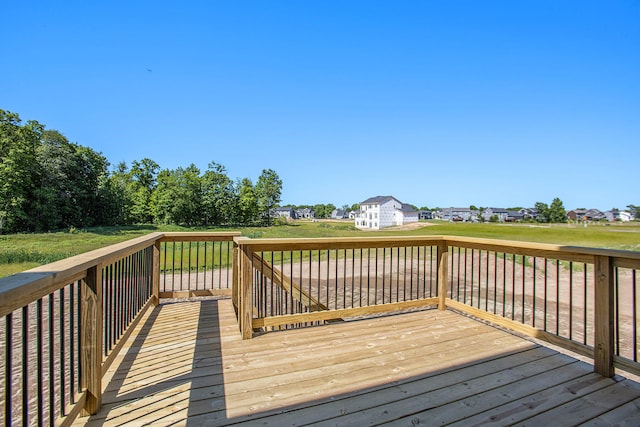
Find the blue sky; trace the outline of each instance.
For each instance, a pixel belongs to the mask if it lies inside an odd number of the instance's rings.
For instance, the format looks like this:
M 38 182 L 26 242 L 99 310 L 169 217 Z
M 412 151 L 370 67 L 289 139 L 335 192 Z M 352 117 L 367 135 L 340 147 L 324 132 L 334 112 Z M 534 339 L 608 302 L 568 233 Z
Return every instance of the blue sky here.
M 0 108 L 18 113 L 23 120 L 34 119 L 63 133 L 70 140 L 102 152 L 113 165 L 149 157 L 168 170 L 193 163 L 203 171 L 212 160 L 225 166 L 230 177 L 256 180 L 262 169 L 273 168 L 284 181 L 282 203 L 348 205 L 376 195 L 390 195 L 419 206 L 528 206 L 560 197 L 567 209 L 581 207 L 607 209 L 640 203 L 638 176 L 640 153 L 640 1 L 604 1 L 174 1 L 44 2 L 24 0 L 3 4 L 3 23 L 0 29 L 3 51 L 0 61 Z

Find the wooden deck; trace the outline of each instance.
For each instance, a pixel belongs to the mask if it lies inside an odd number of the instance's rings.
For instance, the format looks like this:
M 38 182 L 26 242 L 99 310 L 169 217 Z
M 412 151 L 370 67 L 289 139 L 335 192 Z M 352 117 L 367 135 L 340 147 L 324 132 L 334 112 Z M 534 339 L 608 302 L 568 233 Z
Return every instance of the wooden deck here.
M 77 419 L 76 425 L 222 425 L 239 424 L 274 426 L 297 425 L 431 425 L 452 424 L 464 426 L 475 425 L 640 425 L 640 384 L 621 377 L 607 379 L 592 373 L 594 367 L 566 355 L 450 311 L 432 310 L 290 331 L 272 332 L 245 341 L 241 340 L 230 299 L 162 304 L 147 314 L 104 380 L 105 391 L 102 410 L 94 417 Z

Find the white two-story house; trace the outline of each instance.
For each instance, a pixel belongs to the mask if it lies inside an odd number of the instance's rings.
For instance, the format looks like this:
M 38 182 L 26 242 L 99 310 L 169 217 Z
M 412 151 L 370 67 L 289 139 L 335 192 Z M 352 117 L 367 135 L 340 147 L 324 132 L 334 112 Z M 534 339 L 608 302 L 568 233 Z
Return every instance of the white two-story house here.
M 360 203 L 360 210 L 355 217 L 355 226 L 360 229 L 380 229 L 386 227 L 397 225 L 402 225 L 414 222 L 418 222 L 418 211 L 408 205 L 401 202 L 392 196 L 377 196 L 368 199 Z

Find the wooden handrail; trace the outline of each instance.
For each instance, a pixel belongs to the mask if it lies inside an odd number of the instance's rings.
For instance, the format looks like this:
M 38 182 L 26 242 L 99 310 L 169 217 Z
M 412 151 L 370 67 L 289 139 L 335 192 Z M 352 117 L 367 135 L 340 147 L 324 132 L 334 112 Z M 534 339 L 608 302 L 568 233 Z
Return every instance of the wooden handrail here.
M 370 314 L 437 304 L 440 309 L 453 308 L 546 340 L 575 351 L 593 355 L 595 371 L 605 376 L 613 376 L 615 365 L 640 371 L 638 364 L 615 354 L 614 335 L 615 267 L 635 270 L 640 270 L 640 252 L 453 236 L 381 236 L 338 238 L 290 239 L 252 239 L 241 237 L 239 232 L 157 232 L 35 268 L 0 280 L 0 316 L 6 316 L 71 284 L 78 282 L 81 295 L 81 345 L 83 394 L 77 401 L 83 405 L 86 413 L 93 413 L 99 409 L 101 402 L 101 380 L 105 364 L 103 349 L 102 301 L 103 267 L 106 275 L 109 266 L 127 257 L 144 258 L 140 265 L 148 266 L 152 263 L 150 273 L 144 273 L 151 283 L 150 298 L 146 287 L 144 297 L 148 299 L 138 316 L 151 305 L 159 303 L 160 244 L 168 242 L 188 242 L 233 241 L 232 280 L 232 294 L 242 338 L 251 338 L 255 327 L 275 326 L 289 322 L 325 321 L 338 317 Z M 515 263 L 515 256 L 538 257 L 587 264 L 593 267 L 595 290 L 595 338 L 593 347 L 528 325 L 522 325 L 511 319 L 500 320 L 499 316 L 448 298 L 451 292 L 453 272 L 449 270 L 455 255 L 452 248 L 465 248 L 509 254 Z M 339 309 L 329 310 L 327 306 L 258 255 L 259 252 L 290 251 L 376 249 L 412 247 L 437 247 L 435 266 L 438 288 L 438 293 L 408 301 L 359 307 L 355 309 Z M 299 296 L 312 312 L 258 318 L 254 312 L 253 280 L 256 271 L 266 272 L 281 289 Z M 71 414 L 77 414 L 79 410 L 73 409 Z M 115 353 L 120 349 L 119 345 L 114 348 Z M 108 360 L 113 360 L 113 353 Z
M 519 256 L 541 258 L 594 266 L 596 288 L 594 321 L 596 334 L 594 347 L 531 326 L 518 324 L 515 320 L 505 319 L 499 323 L 505 326 L 581 353 L 593 355 L 595 371 L 605 376 L 612 376 L 614 364 L 630 366 L 630 362 L 615 355 L 614 340 L 614 280 L 613 267 L 640 270 L 640 252 L 550 244 L 441 235 L 437 236 L 428 236 L 325 238 L 240 239 L 235 241 L 240 251 L 257 252 L 278 252 L 370 249 L 424 246 L 437 247 L 438 306 L 441 310 L 451 307 L 477 315 L 482 311 L 471 307 L 464 309 L 466 305 L 448 298 L 452 273 L 449 269 L 451 257 L 450 248 L 462 248 L 482 251 L 507 254 L 511 257 Z M 326 320 L 337 313 L 347 316 L 366 311 L 359 309 L 346 309 L 275 316 L 271 318 L 258 318 L 253 320 L 253 326 L 275 325 L 294 322 Z M 250 271 L 244 271 L 242 287 L 252 284 Z M 287 278 L 277 275 L 273 278 L 282 281 L 284 290 L 288 289 Z M 247 300 L 252 298 L 252 290 L 243 288 L 241 292 Z M 483 318 L 495 320 L 500 317 L 487 313 Z M 251 334 L 244 327 L 243 338 L 250 338 Z M 396 305 L 391 304 L 388 309 L 397 309 Z M 261 265 L 253 265 L 258 271 Z
M 160 242 L 191 241 L 230 241 L 239 236 L 239 232 L 211 233 L 194 232 L 178 233 L 162 233 L 156 232 L 31 269 L 24 272 L 0 279 L 0 316 L 6 317 L 36 301 L 40 301 L 48 296 L 50 305 L 55 298 L 67 298 L 77 290 L 79 301 L 77 305 L 81 321 L 74 326 L 81 342 L 77 351 L 76 367 L 80 373 L 78 395 L 74 397 L 76 403 L 65 408 L 66 416 L 57 420 L 60 425 L 70 425 L 79 414 L 94 414 L 100 409 L 102 398 L 102 376 L 107 367 L 114 360 L 131 330 L 148 308 L 159 302 L 160 253 Z M 125 312 L 108 314 L 117 317 L 117 324 L 105 329 L 105 299 L 115 297 L 103 292 L 103 286 L 119 287 L 118 308 L 125 304 Z M 51 401 L 49 411 L 52 417 L 57 408 L 57 403 Z M 59 312 L 49 309 L 46 316 L 61 316 Z M 62 394 L 55 399 L 64 399 L 68 390 L 57 390 Z M 64 309 L 76 310 L 76 302 Z M 23 313 L 33 313 L 34 308 L 26 308 Z M 12 378 L 5 378 L 2 383 L 13 382 Z M 76 358 L 76 353 L 61 353 Z M 68 294 L 60 291 L 69 288 Z M 64 300 L 60 299 L 61 311 Z M 23 332 L 26 340 L 28 332 Z
M 112 245 L 41 266 L 0 279 L 0 316 L 4 316 L 9 313 L 60 289 L 70 283 L 85 277 L 87 270 L 100 264 L 107 265 L 115 260 L 123 258 L 152 245 L 162 237 L 162 233 L 152 233 L 141 237 Z

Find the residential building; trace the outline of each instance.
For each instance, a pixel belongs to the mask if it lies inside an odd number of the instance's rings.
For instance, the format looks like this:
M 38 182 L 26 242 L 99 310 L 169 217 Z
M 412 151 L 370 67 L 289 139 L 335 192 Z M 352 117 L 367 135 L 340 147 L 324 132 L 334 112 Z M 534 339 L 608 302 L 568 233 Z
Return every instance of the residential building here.
M 344 219 L 349 218 L 349 213 L 347 210 L 339 209 L 334 209 L 331 214 L 331 218 L 334 219 Z
M 460 222 L 475 221 L 477 218 L 477 211 L 473 210 L 469 208 L 459 208 L 451 207 L 442 209 L 441 216 L 441 220 Z
M 487 208 L 482 212 L 482 217 L 484 221 L 489 222 L 492 217 L 496 216 L 499 222 L 506 222 L 509 215 L 509 213 L 506 209 L 500 208 Z
M 521 211 L 523 210 L 507 210 L 507 215 L 505 219 L 506 222 L 519 222 L 525 219 L 525 214 Z
M 396 225 L 402 225 L 418 221 L 418 212 L 409 205 L 403 203 L 392 196 L 376 196 L 368 199 L 360 203 L 360 210 L 355 218 L 355 227 L 362 229 L 379 229 Z
M 296 218 L 299 219 L 314 219 L 315 217 L 315 212 L 313 209 L 307 208 L 301 208 L 296 211 Z
M 632 220 L 633 216 L 630 212 L 626 211 L 620 211 L 616 209 L 614 209 L 604 213 L 604 214 L 609 221 L 615 221 L 628 222 Z
M 280 207 L 273 209 L 271 212 L 271 217 L 275 218 L 278 217 L 282 217 L 288 220 L 296 219 L 296 212 L 290 207 Z
M 428 211 L 422 210 L 420 212 L 419 210 L 418 216 L 419 220 L 429 220 L 433 219 L 433 216 L 432 211 Z
M 536 209 L 534 208 L 523 208 L 518 211 L 522 214 L 524 219 L 527 220 L 536 220 L 538 217 L 538 213 Z
M 577 221 L 598 221 L 603 220 L 608 218 L 604 213 L 597 209 L 575 209 L 567 212 L 567 217 L 572 220 Z

